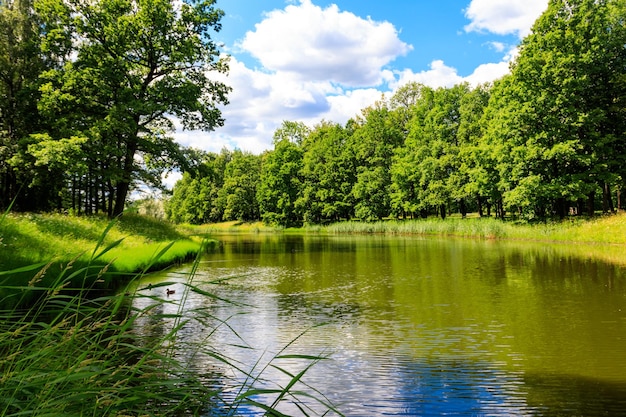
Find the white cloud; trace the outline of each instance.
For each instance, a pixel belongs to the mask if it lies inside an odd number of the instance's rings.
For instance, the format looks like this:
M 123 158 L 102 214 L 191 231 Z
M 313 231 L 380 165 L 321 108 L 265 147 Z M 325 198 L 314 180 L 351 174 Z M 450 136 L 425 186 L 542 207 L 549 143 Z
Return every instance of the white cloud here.
M 448 66 L 441 60 L 435 60 L 430 65 L 430 69 L 416 73 L 409 69 L 406 69 L 398 73 L 399 77 L 397 84 L 391 85 L 395 88 L 411 82 L 417 82 L 434 88 L 441 87 L 450 87 L 456 84 L 463 82 L 463 78 L 459 76 L 456 69 Z
M 479 66 L 469 75 L 465 77 L 460 76 L 455 68 L 448 66 L 441 60 L 436 60 L 431 63 L 429 70 L 423 71 L 416 73 L 409 69 L 398 72 L 398 82 L 390 84 L 394 91 L 398 88 L 410 82 L 417 82 L 434 88 L 443 87 L 451 87 L 460 83 L 466 82 L 473 86 L 493 81 L 503 76 L 509 72 L 510 61 L 515 55 L 515 50 L 506 55 L 505 60 L 498 63 L 487 63 Z
M 522 38 L 529 34 L 532 26 L 535 21 L 546 9 L 548 4 L 548 0 L 472 0 L 465 12 L 466 17 L 472 22 L 464 28 L 467 31 L 486 31 L 501 35 L 515 34 L 519 37 Z
M 267 70 L 289 74 L 298 80 L 327 81 L 352 87 L 380 85 L 384 81 L 383 67 L 399 56 L 407 54 L 413 47 L 398 39 L 398 32 L 390 22 L 376 22 L 370 19 L 363 19 L 349 12 L 340 11 L 336 5 L 332 5 L 325 9 L 315 5 L 309 0 L 301 0 L 300 5 L 289 5 L 283 10 L 276 10 L 268 13 L 263 21 L 257 24 L 254 31 L 248 32 L 239 46 L 259 60 Z
M 475 86 L 489 82 L 491 82 L 503 76 L 509 72 L 510 68 L 510 63 L 507 61 L 503 61 L 499 63 L 491 63 L 483 64 L 476 68 L 473 73 L 464 78 L 470 85 Z
M 487 45 L 492 49 L 498 52 L 504 52 L 506 48 L 506 44 L 502 43 L 503 42 L 492 41 L 490 42 L 488 42 Z
M 412 47 L 400 41 L 396 30 L 389 22 L 380 23 L 358 17 L 351 13 L 341 11 L 334 5 L 324 9 L 312 4 L 310 0 L 301 0 L 283 9 L 268 13 L 253 32 L 248 32 L 239 46 L 259 59 L 262 68 L 251 68 L 236 58 L 231 58 L 229 75 L 219 75 L 217 79 L 231 86 L 233 90 L 229 97 L 230 104 L 221 109 L 226 120 L 225 126 L 213 132 L 182 131 L 178 125 L 174 138 L 181 144 L 212 152 L 218 152 L 225 147 L 229 149 L 237 148 L 256 153 L 271 149 L 273 134 L 284 120 L 299 121 L 312 126 L 323 120 L 344 123 L 384 96 L 390 97 L 397 88 L 411 81 L 419 82 L 432 87 L 450 87 L 463 81 L 475 85 L 494 80 L 509 72 L 509 62 L 517 53 L 516 49 L 511 50 L 501 62 L 481 64 L 467 77 L 460 76 L 456 68 L 448 66 L 441 60 L 432 60 L 429 69 L 418 72 L 408 69 L 393 71 L 385 67 L 396 57 L 407 53 Z M 495 16 L 510 3 L 502 1 L 502 5 L 487 9 L 480 0 L 473 0 L 467 11 L 468 17 L 473 15 L 472 30 L 486 30 L 494 27 L 489 24 L 491 16 Z M 493 42 L 491 46 L 503 53 L 507 48 L 506 44 Z

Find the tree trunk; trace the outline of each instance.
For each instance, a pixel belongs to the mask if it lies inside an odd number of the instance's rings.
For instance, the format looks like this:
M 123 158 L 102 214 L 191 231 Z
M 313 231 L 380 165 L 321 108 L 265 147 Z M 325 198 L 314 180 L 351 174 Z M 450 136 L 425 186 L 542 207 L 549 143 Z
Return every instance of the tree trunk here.
M 595 191 L 593 191 L 589 193 L 587 203 L 587 213 L 589 217 L 593 217 L 595 212 Z
M 445 220 L 446 216 L 446 206 L 445 204 L 441 204 L 440 209 L 440 213 L 442 220 Z
M 467 210 L 465 202 L 465 199 L 461 198 L 459 203 L 461 215 L 462 215 L 462 218 L 466 218 L 467 214 Z
M 605 182 L 603 185 L 603 212 L 605 213 L 609 212 L 613 212 L 613 204 L 612 200 L 610 187 L 608 183 Z
M 126 145 L 126 150 L 123 162 L 121 179 L 117 182 L 115 194 L 115 204 L 112 213 L 112 217 L 117 217 L 122 215 L 125 207 L 125 203 L 132 180 L 132 176 L 135 166 L 134 158 L 137 150 L 137 135 L 127 141 Z
M 477 201 L 478 211 L 479 217 L 483 218 L 483 204 L 482 197 L 479 195 L 477 195 Z

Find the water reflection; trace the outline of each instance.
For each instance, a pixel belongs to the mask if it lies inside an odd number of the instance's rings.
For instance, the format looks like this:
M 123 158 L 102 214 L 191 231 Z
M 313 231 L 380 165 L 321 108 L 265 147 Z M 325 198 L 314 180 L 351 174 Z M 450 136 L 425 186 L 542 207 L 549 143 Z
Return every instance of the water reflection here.
M 372 237 L 356 238 L 315 238 L 299 236 L 236 236 L 225 240 L 220 252 L 207 257 L 198 278 L 209 281 L 225 277 L 233 277 L 219 284 L 206 284 L 206 289 L 238 305 L 190 293 L 183 309 L 210 311 L 213 321 L 191 322 L 180 336 L 226 355 L 245 370 L 262 369 L 287 345 L 289 353 L 330 356 L 306 372 L 305 381 L 321 391 L 347 416 L 407 415 L 619 415 L 626 407 L 626 284 L 623 267 L 581 259 L 553 247 L 478 241 Z M 196 372 L 216 372 L 226 393 L 246 378 L 240 371 L 224 368 L 208 352 L 179 352 Z M 271 365 L 262 372 L 267 384 L 287 384 L 290 378 Z M 302 363 L 285 359 L 273 363 L 295 374 L 302 368 Z M 176 312 L 178 308 L 175 297 L 162 308 Z M 184 280 L 184 276 L 171 274 L 151 279 Z M 263 415 L 252 410 L 238 409 L 238 415 Z M 286 405 L 283 412 L 301 415 L 296 407 Z M 321 410 L 313 401 L 308 406 Z

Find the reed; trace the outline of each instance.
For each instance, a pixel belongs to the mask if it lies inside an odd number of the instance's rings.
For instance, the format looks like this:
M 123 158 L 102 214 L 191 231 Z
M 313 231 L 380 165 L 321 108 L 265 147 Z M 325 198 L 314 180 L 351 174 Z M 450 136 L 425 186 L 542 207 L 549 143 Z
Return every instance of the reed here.
M 561 221 L 551 221 L 539 223 L 522 223 L 508 220 L 504 221 L 491 218 L 452 218 L 444 219 L 392 220 L 373 222 L 341 222 L 322 227 L 316 227 L 315 232 L 335 234 L 378 234 L 427 235 L 469 237 L 485 239 L 507 239 L 555 242 L 609 244 L 626 244 L 626 213 L 619 213 L 615 215 L 599 216 L 593 219 L 578 218 Z
M 369 234 L 404 234 L 427 235 L 458 236 L 467 237 L 490 238 L 498 238 L 506 236 L 512 226 L 494 219 L 456 219 L 453 218 L 444 220 L 433 219 L 415 220 L 393 220 L 373 222 L 342 222 L 329 225 L 320 229 L 324 232 L 335 234 L 364 233 Z
M 177 285 L 183 285 L 182 298 L 176 301 L 147 292 L 137 284 L 142 275 L 138 273 L 121 293 L 93 297 L 89 286 L 74 287 L 72 282 L 97 283 L 106 271 L 94 265 L 121 245 L 119 239 L 108 243 L 107 234 L 114 228 L 111 224 L 105 230 L 83 266 L 78 267 L 70 260 L 49 285 L 42 286 L 42 277 L 47 274 L 47 266 L 25 268 L 33 275 L 28 284 L 20 289 L 41 294 L 37 303 L 25 308 L 5 308 L 6 304 L 0 301 L 0 416 L 140 416 L 237 415 L 241 407 L 252 407 L 269 415 L 281 415 L 280 406 L 287 401 L 296 402 L 301 392 L 298 388 L 307 369 L 322 357 L 291 354 L 303 362 L 302 370 L 294 374 L 289 384 L 278 390 L 265 390 L 255 387 L 261 376 L 257 371 L 243 371 L 247 377 L 236 398 L 227 399 L 213 377 L 192 370 L 193 357 L 207 354 L 223 365 L 240 370 L 224 353 L 210 349 L 211 330 L 207 329 L 207 338 L 195 343 L 180 335 L 191 320 L 206 324 L 214 319 L 206 309 L 186 309 L 185 302 L 191 293 L 217 298 L 195 282 L 200 256 L 196 257 L 186 281 Z M 161 249 L 153 258 L 156 263 L 171 249 L 171 244 Z M 264 366 L 277 368 L 273 363 L 286 353 L 282 352 Z M 175 313 L 166 313 L 171 304 L 175 304 Z M 154 287 L 165 287 L 173 282 L 162 282 Z M 157 330 L 150 333 L 151 326 Z

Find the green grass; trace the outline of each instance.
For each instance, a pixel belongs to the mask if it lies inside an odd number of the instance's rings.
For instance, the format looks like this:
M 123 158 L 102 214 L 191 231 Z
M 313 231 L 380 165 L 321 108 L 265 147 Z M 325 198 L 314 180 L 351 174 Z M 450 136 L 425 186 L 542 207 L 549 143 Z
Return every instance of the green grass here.
M 622 213 L 615 215 L 601 216 L 590 220 L 584 219 L 572 219 L 532 224 L 509 221 L 503 221 L 491 218 L 450 218 L 446 219 L 394 220 L 382 221 L 369 223 L 365 222 L 342 222 L 315 228 L 316 231 L 334 234 L 348 234 L 352 233 L 373 234 L 406 234 L 469 237 L 487 239 L 504 239 L 555 242 L 610 244 L 626 244 L 626 214 Z
M 7 214 L 0 220 L 0 286 L 0 305 L 12 305 L 17 302 L 34 302 L 38 296 L 33 290 L 25 291 L 33 279 L 40 281 L 40 287 L 50 287 L 59 275 L 70 265 L 74 270 L 70 284 L 74 287 L 85 287 L 101 289 L 113 289 L 121 287 L 137 272 L 147 272 L 192 259 L 201 248 L 201 239 L 187 234 L 169 223 L 137 215 L 126 215 L 114 222 L 102 217 L 80 217 L 55 214 Z M 35 279 L 29 268 L 46 266 Z M 107 247 L 106 251 L 94 258 L 94 251 L 99 247 Z M 92 270 L 104 271 L 93 275 Z M 87 273 L 75 273 L 84 269 Z
M 110 236 L 118 233 L 111 222 L 90 246 L 82 267 L 71 261 L 65 264 L 49 283 L 43 284 L 43 277 L 50 274 L 50 267 L 26 266 L 23 271 L 32 277 L 24 287 L 0 284 L 0 292 L 17 289 L 41 294 L 36 303 L 25 304 L 0 302 L 0 416 L 201 416 L 218 411 L 218 415 L 234 416 L 242 406 L 251 407 L 275 416 L 283 415 L 277 411 L 284 402 L 295 403 L 302 410 L 306 410 L 306 404 L 300 404 L 299 398 L 310 395 L 300 391 L 306 371 L 323 357 L 312 355 L 289 355 L 284 349 L 265 365 L 247 372 L 229 360 L 225 353 L 212 350 L 210 340 L 214 329 L 206 328 L 206 338 L 193 343 L 179 334 L 193 320 L 201 328 L 212 322 L 228 324 L 211 316 L 210 310 L 205 308 L 185 308 L 190 293 L 216 300 L 215 296 L 205 289 L 209 283 L 195 283 L 200 259 L 200 250 L 184 283 L 181 300 L 162 299 L 138 285 L 143 274 L 135 274 L 131 279 L 118 272 L 107 272 L 113 276 L 122 275 L 121 280 L 129 284 L 119 293 L 94 297 L 86 283 L 96 284 L 106 273 L 96 265 L 100 259 L 120 248 L 120 240 Z M 225 366 L 244 373 L 246 377 L 234 399 L 223 398 L 222 390 L 211 376 L 193 371 L 193 358 L 201 355 L 212 357 Z M 267 386 L 261 372 L 271 367 L 292 376 L 288 384 L 274 388 L 257 388 L 256 383 L 261 380 Z M 287 356 L 302 361 L 302 370 L 293 374 L 273 362 Z M 168 252 L 166 246 L 150 257 L 158 264 Z M 320 394 L 313 398 L 340 415 Z M 160 282 L 151 288 L 169 286 L 173 282 Z M 72 284 L 78 276 L 83 284 L 79 286 Z M 316 415 L 309 410 L 305 415 Z

